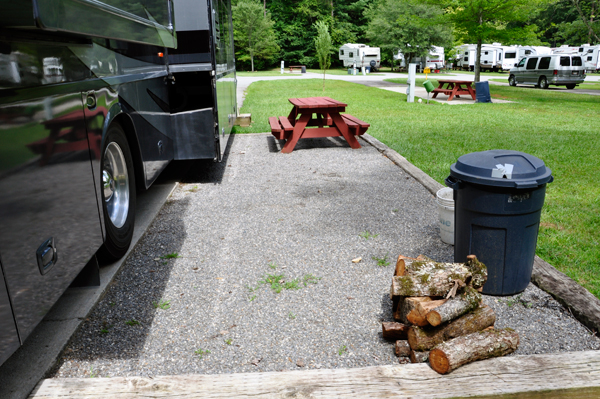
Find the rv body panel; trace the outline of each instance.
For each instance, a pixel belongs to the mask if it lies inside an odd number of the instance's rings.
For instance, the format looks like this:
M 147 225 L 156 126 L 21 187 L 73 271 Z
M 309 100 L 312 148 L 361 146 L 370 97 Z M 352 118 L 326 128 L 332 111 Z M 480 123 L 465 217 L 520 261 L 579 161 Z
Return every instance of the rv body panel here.
M 343 66 L 348 68 L 353 67 L 359 68 L 363 67 L 370 67 L 374 69 L 379 69 L 381 57 L 380 54 L 380 48 L 376 47 L 372 47 L 362 44 L 356 44 L 348 43 L 340 47 L 338 54 L 339 56 L 339 60 L 343 62 Z

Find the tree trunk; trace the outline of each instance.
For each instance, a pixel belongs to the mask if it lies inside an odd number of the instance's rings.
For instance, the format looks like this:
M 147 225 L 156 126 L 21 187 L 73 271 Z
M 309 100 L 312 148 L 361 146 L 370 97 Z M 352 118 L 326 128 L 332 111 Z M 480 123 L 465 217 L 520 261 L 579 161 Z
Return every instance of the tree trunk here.
M 445 297 L 454 286 L 456 280 L 466 284 L 472 275 L 469 269 L 462 264 L 457 264 L 430 262 L 413 261 L 410 265 L 406 264 L 406 274 L 403 276 L 394 276 L 392 283 L 391 296 L 405 296 L 415 297 L 432 296 Z
M 323 87 L 322 89 L 324 93 L 325 87 L 325 75 L 326 77 L 325 73 L 326 71 L 324 68 L 323 73 Z
M 412 363 L 424 363 L 428 361 L 430 353 L 429 351 L 417 351 L 411 350 L 410 355 L 410 359 Z
M 430 323 L 428 320 L 428 314 L 434 309 L 444 304 L 448 299 L 442 299 L 440 300 L 435 300 L 423 302 L 419 302 L 411 312 L 407 315 L 407 319 L 411 324 L 423 327 L 429 325 Z
M 410 328 L 410 326 L 401 323 L 393 322 L 382 322 L 382 337 L 387 340 L 393 341 L 400 340 L 406 340 L 408 331 Z
M 406 340 L 397 340 L 395 344 L 395 352 L 396 356 L 401 357 L 409 357 L 411 351 L 410 346 Z
M 519 336 L 513 329 L 504 329 L 502 330 L 494 330 L 483 332 L 479 332 L 459 337 L 439 345 L 429 353 L 429 361 L 432 368 L 437 372 L 441 374 L 446 374 L 465 364 L 475 361 L 495 357 L 503 356 L 512 353 L 518 348 L 519 342 Z
M 471 287 L 467 286 L 462 293 L 450 299 L 434 308 L 430 307 L 425 317 L 429 324 L 433 326 L 438 326 L 445 322 L 453 320 L 472 310 L 476 309 L 480 305 L 482 298 L 481 294 Z M 427 311 L 426 307 L 423 311 Z
M 416 326 L 412 326 L 408 332 L 408 342 L 413 350 L 423 351 L 428 350 L 445 341 L 461 336 L 481 331 L 495 323 L 495 315 L 492 309 L 486 305 L 449 323 L 433 328 L 426 329 Z
M 477 41 L 476 54 L 476 59 L 474 71 L 475 71 L 474 82 L 480 82 L 480 65 L 482 41 L 483 40 L 480 36 Z M 479 18 L 478 22 L 479 26 L 483 26 L 483 20 L 482 11 L 479 11 Z

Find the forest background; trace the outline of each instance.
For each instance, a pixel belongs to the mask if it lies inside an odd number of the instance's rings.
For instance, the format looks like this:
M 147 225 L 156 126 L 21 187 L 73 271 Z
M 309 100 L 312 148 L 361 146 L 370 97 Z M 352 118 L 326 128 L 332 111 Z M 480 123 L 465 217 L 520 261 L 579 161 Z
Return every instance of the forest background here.
M 232 0 L 236 54 L 236 66 L 238 70 L 260 70 L 279 66 L 282 60 L 288 65 L 305 65 L 310 68 L 318 66 L 314 42 L 317 33 L 316 22 L 321 21 L 327 24 L 332 42 L 332 67 L 338 67 L 342 65 L 335 54 L 340 46 L 346 43 L 361 43 L 382 48 L 382 65 L 389 66 L 393 60 L 392 56 L 400 50 L 406 55 L 409 51 L 429 48 L 433 45 L 446 48 L 446 58 L 453 57 L 452 49 L 456 46 L 467 43 L 475 43 L 474 38 L 484 36 L 484 42 L 500 41 L 503 45 L 541 45 L 556 47 L 566 44 L 576 46 L 586 43 L 600 43 L 598 36 L 600 24 L 595 15 L 598 11 L 600 0 L 315 0 Z M 470 11 L 469 7 L 477 7 L 479 2 L 483 13 L 471 12 L 472 21 L 458 14 Z

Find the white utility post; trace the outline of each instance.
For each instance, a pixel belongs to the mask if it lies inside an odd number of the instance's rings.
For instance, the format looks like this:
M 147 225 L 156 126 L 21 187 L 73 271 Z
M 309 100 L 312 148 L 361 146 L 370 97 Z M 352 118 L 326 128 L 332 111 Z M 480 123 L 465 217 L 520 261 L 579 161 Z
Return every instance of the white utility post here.
M 281 61 L 281 74 L 284 74 L 284 61 Z
M 408 76 L 407 83 L 408 85 L 406 93 L 407 95 L 407 102 L 412 103 L 414 102 L 415 81 L 416 75 L 416 65 L 418 65 L 414 63 L 410 63 L 409 66 Z

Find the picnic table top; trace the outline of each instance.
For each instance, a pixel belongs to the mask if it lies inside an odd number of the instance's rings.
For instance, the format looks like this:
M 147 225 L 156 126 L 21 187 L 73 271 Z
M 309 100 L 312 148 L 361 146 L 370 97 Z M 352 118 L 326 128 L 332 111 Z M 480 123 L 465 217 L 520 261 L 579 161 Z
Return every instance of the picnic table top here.
M 435 79 L 439 82 L 437 83 L 450 83 L 465 84 L 470 83 L 468 84 L 474 83 L 473 81 L 457 80 Z
M 308 98 L 292 98 L 288 99 L 291 104 L 295 107 L 301 109 L 324 108 L 334 108 L 345 107 L 348 105 L 328 97 L 310 97 Z

